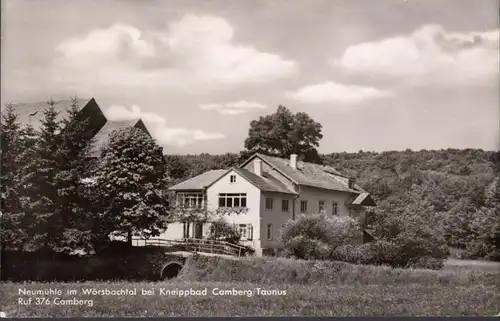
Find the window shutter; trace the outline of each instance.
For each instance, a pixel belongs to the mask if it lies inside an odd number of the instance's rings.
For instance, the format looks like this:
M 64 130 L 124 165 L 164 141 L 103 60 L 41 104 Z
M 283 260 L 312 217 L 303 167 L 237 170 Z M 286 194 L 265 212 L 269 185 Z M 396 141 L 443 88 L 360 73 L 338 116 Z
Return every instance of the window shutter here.
M 253 227 L 250 223 L 248 226 L 248 235 L 247 239 L 249 240 L 253 240 Z

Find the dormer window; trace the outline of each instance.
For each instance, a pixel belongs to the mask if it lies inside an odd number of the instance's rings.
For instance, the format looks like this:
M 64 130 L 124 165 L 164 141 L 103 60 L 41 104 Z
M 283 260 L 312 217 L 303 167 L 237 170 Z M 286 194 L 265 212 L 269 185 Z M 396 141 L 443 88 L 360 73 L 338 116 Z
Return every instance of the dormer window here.
M 235 183 L 236 181 L 236 175 L 230 175 L 230 183 Z

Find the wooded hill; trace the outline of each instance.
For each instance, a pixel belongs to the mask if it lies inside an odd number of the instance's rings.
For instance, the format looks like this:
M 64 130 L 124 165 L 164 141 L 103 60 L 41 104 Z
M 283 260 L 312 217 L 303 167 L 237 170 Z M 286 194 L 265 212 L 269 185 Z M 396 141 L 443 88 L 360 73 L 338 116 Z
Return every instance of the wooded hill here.
M 443 150 L 398 151 L 380 152 L 334 153 L 321 155 L 322 162 L 335 168 L 344 174 L 356 177 L 360 185 L 373 195 L 379 205 L 370 213 L 377 218 L 373 223 L 379 226 L 374 233 L 383 236 L 391 226 L 387 220 L 417 215 L 424 219 L 429 225 L 440 229 L 451 247 L 467 249 L 470 257 L 483 257 L 491 252 L 478 243 L 478 233 L 489 233 L 495 235 L 495 221 L 499 220 L 498 205 L 498 176 L 500 160 L 500 153 L 478 149 L 447 149 Z M 170 180 L 168 186 L 213 169 L 224 169 L 237 166 L 247 157 L 247 153 L 229 154 L 215 155 L 206 154 L 177 156 L 171 155 L 165 156 Z

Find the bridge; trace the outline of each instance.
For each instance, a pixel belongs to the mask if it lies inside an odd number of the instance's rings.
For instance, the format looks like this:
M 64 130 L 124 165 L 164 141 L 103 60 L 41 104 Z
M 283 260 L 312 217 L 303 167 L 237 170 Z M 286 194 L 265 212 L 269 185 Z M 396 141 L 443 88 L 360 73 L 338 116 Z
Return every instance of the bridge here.
M 184 266 L 186 258 L 194 255 L 223 257 L 226 259 L 237 259 L 250 254 L 248 248 L 243 246 L 223 241 L 200 239 L 191 238 L 179 240 L 165 239 L 160 238 L 148 239 L 133 238 L 132 241 L 134 246 L 154 246 L 164 248 L 165 251 L 177 258 L 165 263 L 161 271 L 161 280 L 176 278 Z
M 250 255 L 249 249 L 247 247 L 223 241 L 191 238 L 179 240 L 157 238 L 151 239 L 147 239 L 133 238 L 133 246 L 156 246 L 165 248 L 165 250 L 174 254 L 178 253 L 179 255 L 188 256 L 192 253 L 196 253 L 202 255 L 218 256 L 239 257 Z

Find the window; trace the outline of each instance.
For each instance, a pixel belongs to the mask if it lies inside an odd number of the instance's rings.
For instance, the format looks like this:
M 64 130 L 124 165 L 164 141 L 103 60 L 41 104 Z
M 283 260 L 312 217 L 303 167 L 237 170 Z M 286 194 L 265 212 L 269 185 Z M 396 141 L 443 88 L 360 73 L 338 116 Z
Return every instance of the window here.
M 265 209 L 268 210 L 272 210 L 273 208 L 273 201 L 275 201 L 271 198 L 266 198 L 265 205 Z
M 230 181 L 231 183 L 235 183 L 236 181 L 236 175 L 230 175 Z
M 189 222 L 184 222 L 183 225 L 183 238 L 189 238 L 190 236 L 190 226 Z
M 247 197 L 246 193 L 221 193 L 223 194 L 219 194 L 219 207 L 225 208 L 242 207 L 246 207 L 247 205 Z
M 304 200 L 300 202 L 300 209 L 301 213 L 307 213 L 307 202 L 308 201 Z
M 247 240 L 252 240 L 253 238 L 253 228 L 251 224 L 239 224 L 238 227 L 238 231 L 240 234 L 242 239 Z
M 319 201 L 318 205 L 319 211 L 319 213 L 324 214 L 325 212 L 325 202 L 323 201 Z
M 282 212 L 289 212 L 289 200 L 282 200 Z
M 353 217 L 353 216 L 355 212 L 356 211 L 352 208 L 350 208 L 348 209 L 349 217 Z
M 203 194 L 201 193 L 179 193 L 178 196 L 179 203 L 182 207 L 187 208 L 193 208 L 202 207 L 203 205 Z
M 332 205 L 332 215 L 336 216 L 337 214 L 338 216 L 338 204 L 337 202 L 333 202 Z
M 267 238 L 268 240 L 272 240 L 273 236 L 272 234 L 273 230 L 273 226 L 272 224 L 268 224 L 267 227 Z

